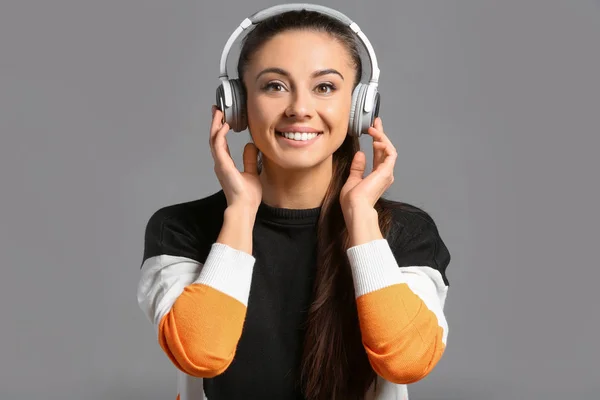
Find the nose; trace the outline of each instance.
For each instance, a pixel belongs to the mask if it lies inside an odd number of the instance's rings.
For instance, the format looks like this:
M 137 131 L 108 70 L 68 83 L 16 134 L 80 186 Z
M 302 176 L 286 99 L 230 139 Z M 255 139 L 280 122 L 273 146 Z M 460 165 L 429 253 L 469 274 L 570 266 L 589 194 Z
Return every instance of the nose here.
M 286 110 L 286 117 L 294 117 L 300 119 L 311 117 L 314 110 L 310 94 L 305 92 L 301 90 L 296 90 L 291 97 L 291 101 Z

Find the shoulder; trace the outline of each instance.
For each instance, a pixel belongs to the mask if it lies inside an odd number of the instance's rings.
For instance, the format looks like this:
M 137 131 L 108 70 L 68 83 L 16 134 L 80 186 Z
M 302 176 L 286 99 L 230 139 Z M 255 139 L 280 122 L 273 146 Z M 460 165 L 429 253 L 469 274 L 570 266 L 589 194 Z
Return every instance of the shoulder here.
M 222 190 L 206 197 L 185 202 L 164 206 L 155 211 L 150 217 L 146 225 L 144 239 L 144 260 L 151 257 L 166 254 L 197 259 L 202 257 L 202 250 L 214 242 L 223 223 L 223 216 L 226 206 L 226 199 Z
M 385 206 L 390 209 L 392 217 L 392 224 L 387 239 L 400 267 L 411 266 L 427 266 L 438 270 L 443 277 L 446 284 L 448 283 L 445 272 L 451 260 L 451 256 L 448 248 L 443 240 L 437 225 L 430 213 L 419 207 L 408 203 L 389 200 L 385 200 Z
M 388 199 L 383 199 L 383 207 L 389 211 L 391 215 L 391 222 L 390 237 L 393 239 L 412 237 L 422 235 L 439 236 L 438 228 L 433 218 L 427 211 L 412 204 Z
M 185 202 L 164 206 L 155 211 L 150 217 L 148 221 L 148 228 L 159 229 L 164 228 L 165 224 L 176 225 L 180 225 L 188 229 L 193 229 L 208 225 L 213 222 L 223 217 L 222 214 L 225 210 L 226 206 L 226 200 L 222 190 L 206 197 Z

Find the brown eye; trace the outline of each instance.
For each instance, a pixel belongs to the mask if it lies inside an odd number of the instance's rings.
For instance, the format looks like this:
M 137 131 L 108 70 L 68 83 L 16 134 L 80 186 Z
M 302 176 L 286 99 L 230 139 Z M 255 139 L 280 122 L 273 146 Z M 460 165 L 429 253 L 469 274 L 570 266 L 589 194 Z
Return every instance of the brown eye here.
M 277 82 L 268 82 L 263 88 L 263 90 L 268 91 L 282 91 L 284 88 L 282 84 Z
M 323 84 L 321 84 L 317 86 L 317 92 L 320 94 L 329 94 L 335 90 L 335 86 L 331 84 L 327 83 Z

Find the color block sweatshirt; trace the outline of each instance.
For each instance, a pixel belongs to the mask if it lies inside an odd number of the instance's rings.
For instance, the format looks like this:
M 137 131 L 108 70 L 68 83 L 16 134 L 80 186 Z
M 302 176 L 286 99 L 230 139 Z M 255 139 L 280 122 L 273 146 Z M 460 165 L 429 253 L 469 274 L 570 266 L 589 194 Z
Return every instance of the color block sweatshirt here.
M 300 400 L 304 398 L 298 384 L 305 323 L 312 296 L 316 265 L 316 234 L 320 208 L 298 210 L 271 207 L 262 202 L 257 212 L 253 233 L 252 255 L 216 242 L 223 223 L 226 199 L 222 190 L 205 198 L 163 207 L 151 216 L 145 230 L 144 251 L 137 293 L 138 304 L 152 324 L 160 347 L 178 371 L 177 390 L 173 397 L 178 400 L 218 400 L 259 399 Z M 408 400 L 407 385 L 425 377 L 441 358 L 447 343 L 448 326 L 443 310 L 448 288 L 448 281 L 445 272 L 450 260 L 450 255 L 431 217 L 416 207 L 408 206 L 394 211 L 393 226 L 386 238 L 348 248 L 346 252 L 352 270 L 358 314 L 364 349 L 377 376 L 377 385 L 370 388 L 366 398 L 373 400 Z

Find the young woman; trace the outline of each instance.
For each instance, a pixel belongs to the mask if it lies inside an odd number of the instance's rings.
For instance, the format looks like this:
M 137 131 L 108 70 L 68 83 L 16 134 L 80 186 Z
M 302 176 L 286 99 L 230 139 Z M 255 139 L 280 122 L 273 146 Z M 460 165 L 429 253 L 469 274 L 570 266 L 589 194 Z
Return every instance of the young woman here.
M 378 117 L 365 133 L 373 138 L 373 170 L 365 176 L 365 154 L 359 150 L 358 136 L 348 134 L 353 90 L 361 81 L 362 65 L 356 34 L 346 25 L 328 15 L 309 10 L 294 10 L 272 16 L 260 22 L 244 39 L 237 70 L 244 89 L 247 124 L 253 143 L 247 143 L 243 153 L 243 173 L 237 170 L 225 140 L 230 127 L 221 110 L 213 106 L 209 141 L 216 175 L 223 189 L 205 198 L 161 208 L 151 217 L 146 228 L 144 256 L 138 290 L 138 303 L 155 327 L 158 342 L 178 371 L 178 398 L 182 400 L 293 399 L 321 400 L 376 399 L 408 399 L 406 385 L 426 377 L 441 358 L 445 349 L 448 327 L 443 311 L 448 285 L 445 271 L 451 259 L 432 218 L 420 208 L 381 197 L 394 181 L 393 170 L 397 154 Z

